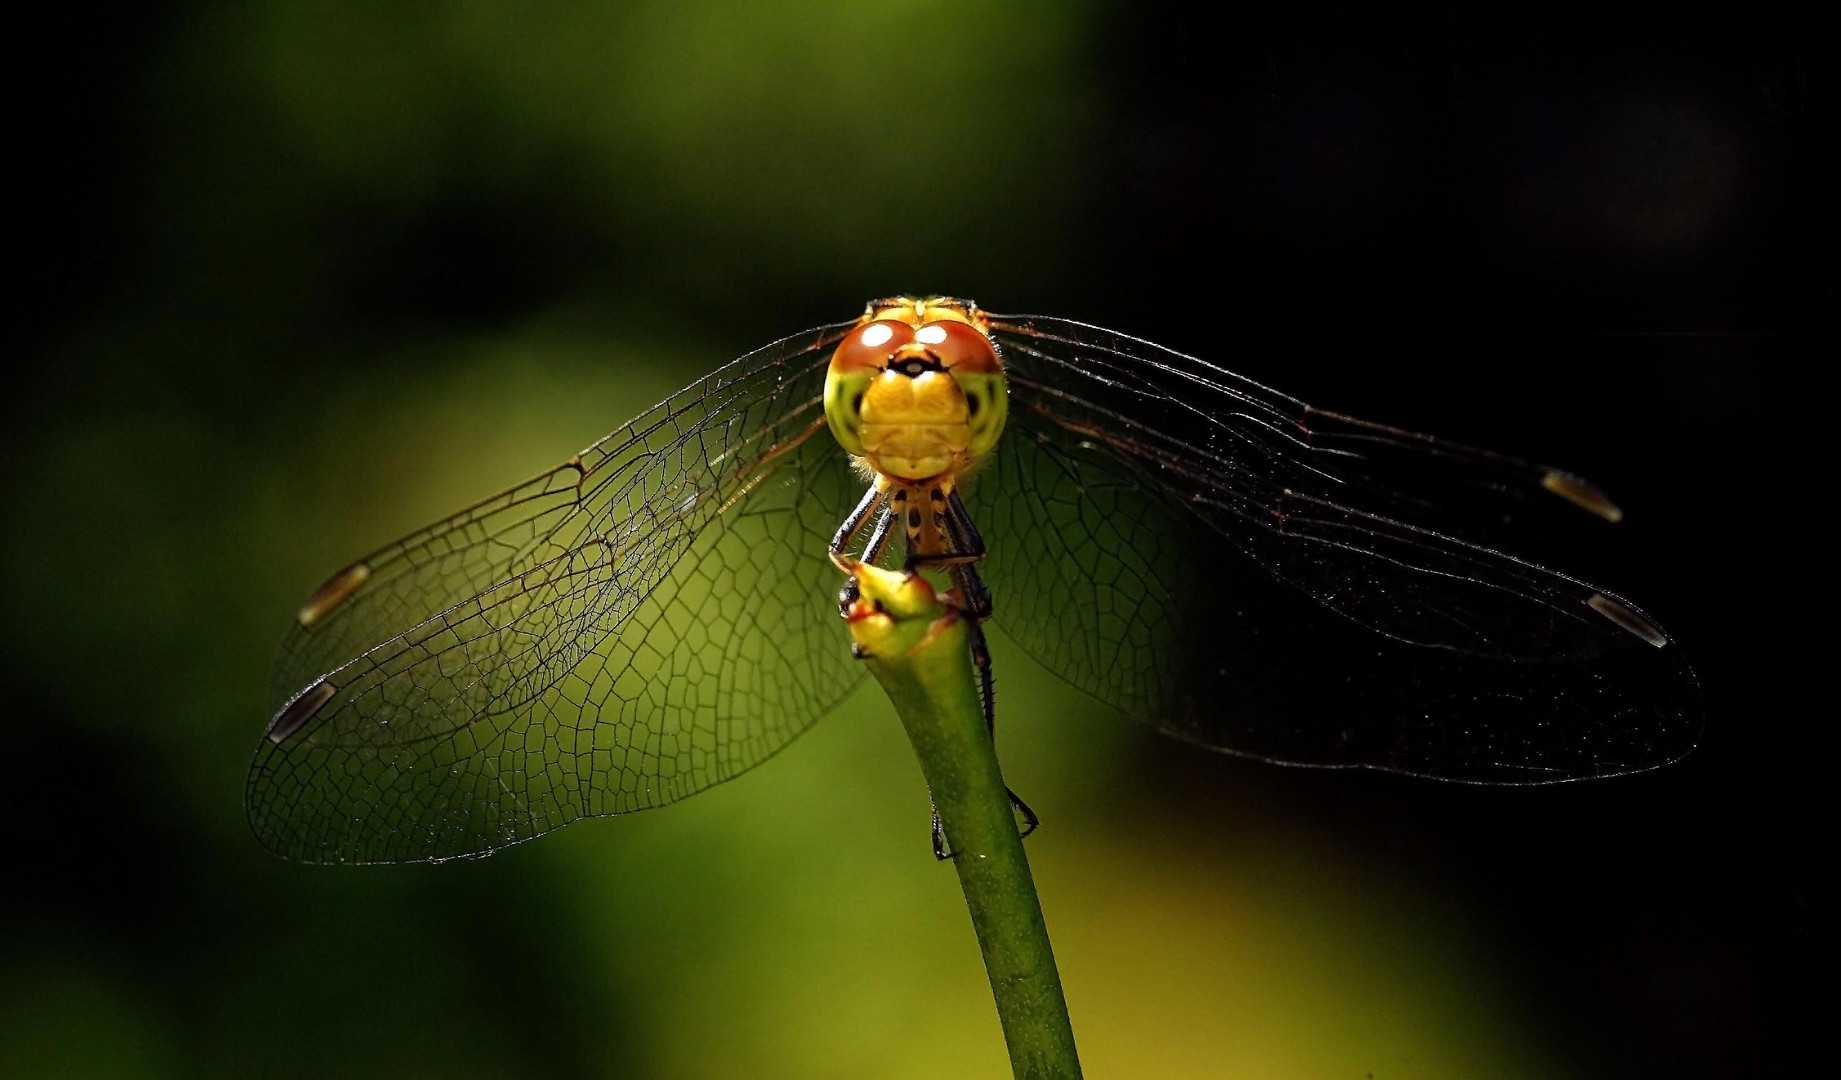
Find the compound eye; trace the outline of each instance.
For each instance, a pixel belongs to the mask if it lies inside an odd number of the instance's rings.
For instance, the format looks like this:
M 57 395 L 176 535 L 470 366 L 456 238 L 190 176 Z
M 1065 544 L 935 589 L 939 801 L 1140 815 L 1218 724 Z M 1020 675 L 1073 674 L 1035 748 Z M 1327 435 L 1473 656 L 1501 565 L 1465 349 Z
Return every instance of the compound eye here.
M 914 335 L 914 340 L 947 369 L 957 374 L 975 374 L 994 373 L 1001 370 L 1001 364 L 989 339 L 979 330 L 967 323 L 955 320 L 942 320 L 922 325 Z
M 830 364 L 832 370 L 841 372 L 866 369 L 881 370 L 897 351 L 914 339 L 915 332 L 913 326 L 894 320 L 875 320 L 851 331 L 837 347 Z

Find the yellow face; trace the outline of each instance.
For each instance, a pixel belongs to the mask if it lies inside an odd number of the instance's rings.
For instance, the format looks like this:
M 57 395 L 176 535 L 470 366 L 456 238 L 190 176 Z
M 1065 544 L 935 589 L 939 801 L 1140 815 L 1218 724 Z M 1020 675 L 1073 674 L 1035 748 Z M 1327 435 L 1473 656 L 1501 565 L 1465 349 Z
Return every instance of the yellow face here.
M 831 360 L 825 391 L 825 412 L 833 434 L 848 452 L 861 457 L 879 474 L 901 480 L 916 481 L 961 475 L 994 447 L 1008 412 L 1002 363 L 983 326 L 982 314 L 970 305 L 942 298 L 920 299 L 902 298 L 871 304 L 862 321 L 842 340 Z

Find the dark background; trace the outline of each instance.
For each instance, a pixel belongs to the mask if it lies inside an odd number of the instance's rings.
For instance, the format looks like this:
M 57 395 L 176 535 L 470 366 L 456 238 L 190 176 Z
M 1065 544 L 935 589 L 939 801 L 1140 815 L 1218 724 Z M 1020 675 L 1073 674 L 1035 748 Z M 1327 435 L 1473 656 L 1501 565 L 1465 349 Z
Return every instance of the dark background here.
M 1829 706 L 1806 703 L 1818 602 L 1803 460 L 1815 316 L 1835 301 L 1827 134 L 1811 28 L 1766 4 L 1722 11 L 1526 8 L 1510 17 L 1315 6 L 1205 23 L 1178 5 L 394 5 L 197 2 L 68 9 L 18 33 L 13 99 L 15 300 L 5 402 L 3 731 L 12 756 L 10 879 L 0 897 L 0 1071 L 12 1075 L 358 1074 L 889 1075 L 1001 1070 L 1001 1048 L 951 887 L 924 857 L 924 802 L 877 787 L 912 766 L 874 698 L 854 699 L 879 742 L 794 750 L 723 793 L 458 867 L 338 872 L 269 861 L 241 829 L 242 767 L 262 728 L 267 657 L 296 598 L 353 553 L 556 459 L 729 356 L 889 293 L 938 291 L 1112 326 L 1205 356 L 1322 405 L 1577 468 L 1614 493 L 1629 519 L 1565 565 L 1641 601 L 1691 654 L 1707 690 L 1704 744 L 1680 765 L 1629 779 L 1527 791 L 1286 770 L 1198 754 L 1110 719 L 1017 722 L 1004 759 L 1050 824 L 1031 844 L 1092 1074 L 1762 1076 L 1830 1051 L 1831 905 L 1815 874 L 1828 845 Z M 1085 709 L 1038 675 L 1018 674 L 1017 712 Z M 1430 1022 L 1457 1002 L 1484 1017 L 1449 1038 Z M 1115 1019 L 1161 992 L 1168 1029 Z M 933 932 L 953 964 L 916 971 L 911 950 Z M 830 936 L 876 956 L 846 961 L 801 951 Z M 890 896 L 914 899 L 927 930 L 871 906 Z M 1234 907 L 1244 873 L 1270 873 L 1270 896 Z M 829 769 L 873 779 L 815 796 Z M 1309 947 L 1274 931 L 1295 903 Z M 1427 987 L 1394 1021 L 1374 1005 Z M 1345 994 L 1346 969 L 1387 972 Z

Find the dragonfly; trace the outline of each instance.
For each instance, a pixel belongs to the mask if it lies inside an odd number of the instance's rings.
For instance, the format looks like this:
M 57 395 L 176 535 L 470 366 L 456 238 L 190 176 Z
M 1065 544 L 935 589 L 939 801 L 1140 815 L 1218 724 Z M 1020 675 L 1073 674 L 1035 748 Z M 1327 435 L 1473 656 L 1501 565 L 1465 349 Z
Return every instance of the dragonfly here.
M 246 805 L 255 837 L 277 855 L 314 863 L 394 863 L 483 856 L 575 821 L 662 806 L 735 777 L 775 755 L 854 690 L 864 674 L 840 622 L 857 562 L 945 575 L 968 622 L 988 720 L 995 715 L 985 624 L 1076 688 L 1167 735 L 1212 750 L 1286 765 L 1371 769 L 1473 784 L 1543 784 L 1647 771 L 1686 755 L 1701 731 L 1699 683 L 1677 643 L 1630 599 L 1509 552 L 1551 522 L 1602 527 L 1623 515 L 1602 489 L 1567 471 L 1315 407 L 1216 365 L 1127 334 L 1061 318 L 999 315 L 945 296 L 872 301 L 859 317 L 792 335 L 722 366 L 557 466 L 363 556 L 325 581 L 299 607 L 274 666 L 270 717 L 247 778 Z

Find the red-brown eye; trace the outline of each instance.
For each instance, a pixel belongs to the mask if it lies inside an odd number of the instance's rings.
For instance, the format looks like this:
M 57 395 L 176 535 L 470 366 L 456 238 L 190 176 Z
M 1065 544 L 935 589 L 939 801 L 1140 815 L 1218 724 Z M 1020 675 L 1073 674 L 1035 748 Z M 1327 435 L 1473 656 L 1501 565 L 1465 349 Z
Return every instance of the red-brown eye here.
M 962 374 L 977 374 L 994 373 L 1001 370 L 1001 364 L 989 339 L 973 326 L 957 320 L 943 320 L 923 325 L 914 334 L 914 340 L 949 370 Z
M 875 320 L 851 331 L 837 347 L 830 364 L 832 370 L 841 372 L 856 369 L 881 369 L 897 351 L 914 339 L 915 329 L 906 323 L 892 320 Z

